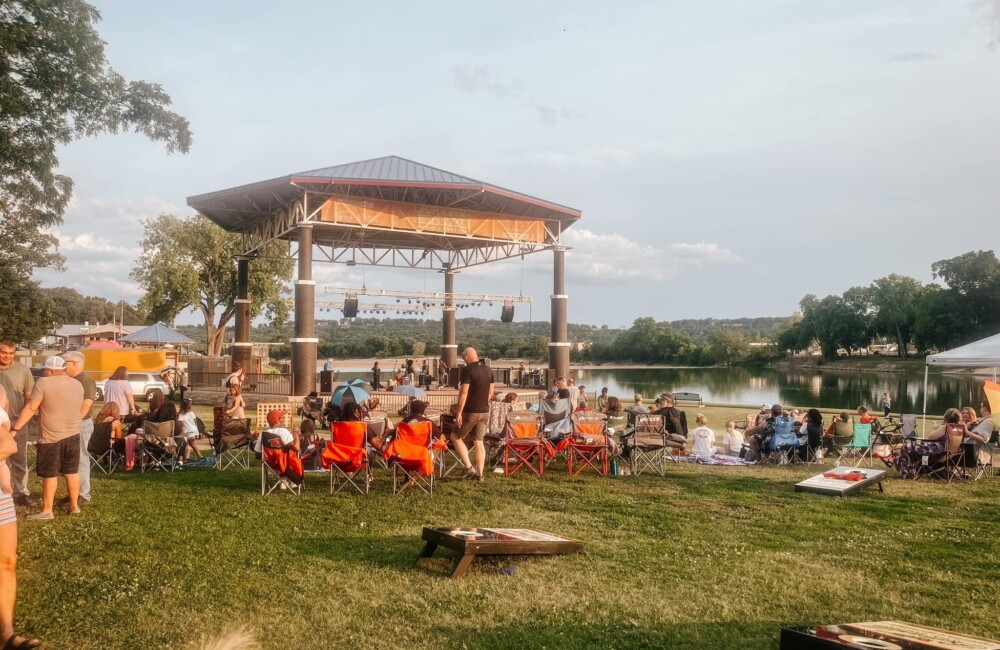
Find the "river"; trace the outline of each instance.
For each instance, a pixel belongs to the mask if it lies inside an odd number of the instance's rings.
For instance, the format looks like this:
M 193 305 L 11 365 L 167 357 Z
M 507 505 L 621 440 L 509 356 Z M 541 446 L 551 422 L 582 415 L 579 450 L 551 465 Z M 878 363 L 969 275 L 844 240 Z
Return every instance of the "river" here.
M 602 387 L 608 387 L 609 394 L 628 399 L 636 392 L 651 397 L 665 391 L 699 393 L 706 402 L 754 405 L 780 403 L 794 406 L 853 409 L 861 403 L 877 410 L 882 392 L 889 392 L 893 400 L 892 411 L 920 414 L 923 404 L 923 373 L 816 372 L 711 368 L 669 369 L 630 368 L 579 370 L 577 384 L 585 384 L 589 393 L 599 392 Z M 965 375 L 930 374 L 927 407 L 928 413 L 941 414 L 948 408 L 972 404 L 978 407 L 982 394 L 983 379 Z

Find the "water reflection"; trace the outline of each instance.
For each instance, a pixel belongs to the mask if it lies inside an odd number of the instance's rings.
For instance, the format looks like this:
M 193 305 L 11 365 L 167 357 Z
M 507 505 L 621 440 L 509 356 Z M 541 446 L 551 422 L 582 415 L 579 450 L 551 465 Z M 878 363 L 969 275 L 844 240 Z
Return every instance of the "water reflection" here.
M 578 384 L 585 384 L 591 393 L 607 386 L 610 394 L 629 399 L 635 392 L 651 397 L 668 390 L 700 393 L 705 401 L 719 403 L 758 404 L 779 402 L 784 404 L 833 408 L 852 408 L 862 404 L 878 409 L 882 392 L 889 392 L 893 399 L 893 411 L 921 412 L 923 399 L 923 373 L 886 373 L 864 372 L 840 373 L 810 373 L 771 370 L 713 369 L 635 369 L 578 371 Z M 928 413 L 941 413 L 952 406 L 975 405 L 981 400 L 983 380 L 963 375 L 931 375 L 928 388 Z

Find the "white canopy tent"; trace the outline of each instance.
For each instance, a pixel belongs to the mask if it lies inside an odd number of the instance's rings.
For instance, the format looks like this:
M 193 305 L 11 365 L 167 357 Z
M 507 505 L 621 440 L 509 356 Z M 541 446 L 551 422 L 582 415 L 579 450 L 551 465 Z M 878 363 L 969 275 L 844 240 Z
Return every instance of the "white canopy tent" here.
M 997 368 L 1000 364 L 1000 333 L 969 344 L 943 352 L 926 356 L 923 409 L 924 420 L 926 424 L 926 413 L 929 366 L 974 367 L 993 367 L 993 382 L 997 381 Z

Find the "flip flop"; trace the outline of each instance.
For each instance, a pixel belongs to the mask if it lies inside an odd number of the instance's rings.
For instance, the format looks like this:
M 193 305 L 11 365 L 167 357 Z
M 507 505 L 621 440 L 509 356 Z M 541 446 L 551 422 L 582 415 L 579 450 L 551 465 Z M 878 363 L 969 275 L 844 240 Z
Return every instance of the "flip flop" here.
M 7 640 L 2 650 L 26 650 L 39 647 L 41 645 L 41 641 L 37 639 L 30 639 L 13 634 Z

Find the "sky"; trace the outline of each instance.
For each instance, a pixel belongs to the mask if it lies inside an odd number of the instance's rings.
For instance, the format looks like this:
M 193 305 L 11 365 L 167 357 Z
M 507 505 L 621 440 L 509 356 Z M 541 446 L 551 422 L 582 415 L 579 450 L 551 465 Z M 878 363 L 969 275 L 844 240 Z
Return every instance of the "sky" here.
M 143 292 L 129 277 L 142 235 L 141 221 L 165 213 L 191 216 L 185 197 L 302 171 L 393 154 L 575 208 L 584 215 L 565 235 L 570 322 L 622 327 L 645 315 L 664 320 L 792 315 L 804 294 L 833 295 L 896 272 L 930 283 L 932 262 L 999 245 L 993 229 L 1000 192 L 1000 0 L 733 0 L 490 2 L 287 2 L 233 1 L 153 3 L 110 0 L 93 2 L 104 18 L 98 25 L 110 64 L 128 79 L 160 82 L 195 135 L 190 153 L 168 155 L 162 146 L 133 134 L 103 135 L 60 148 L 61 171 L 75 179 L 75 194 L 58 233 L 67 272 L 38 271 L 43 286 L 70 286 L 85 294 L 135 302 Z M 547 252 L 458 274 L 456 292 L 532 295 L 534 304 L 516 308 L 515 320 L 549 320 L 552 255 Z M 436 273 L 316 264 L 319 301 L 325 285 L 441 291 L 444 279 Z M 459 311 L 459 316 L 499 317 L 499 306 Z M 176 322 L 199 323 L 192 313 Z

